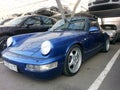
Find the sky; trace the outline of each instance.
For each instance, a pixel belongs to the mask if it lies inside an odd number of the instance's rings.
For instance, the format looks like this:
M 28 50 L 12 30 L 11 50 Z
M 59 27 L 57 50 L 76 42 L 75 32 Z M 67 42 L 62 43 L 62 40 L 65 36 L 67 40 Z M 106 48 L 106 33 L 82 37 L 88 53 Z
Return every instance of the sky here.
M 57 6 L 56 1 L 54 0 L 0 0 L 0 14 L 1 12 L 0 17 L 4 17 L 15 13 L 23 13 L 33 11 L 43 7 Z M 78 0 L 60 0 L 62 4 L 67 6 L 72 10 L 74 6 L 77 1 Z M 87 8 L 88 2 L 88 0 L 81 0 L 81 1 L 76 11 L 78 12 L 82 9 L 84 9 L 80 7 L 82 7 Z

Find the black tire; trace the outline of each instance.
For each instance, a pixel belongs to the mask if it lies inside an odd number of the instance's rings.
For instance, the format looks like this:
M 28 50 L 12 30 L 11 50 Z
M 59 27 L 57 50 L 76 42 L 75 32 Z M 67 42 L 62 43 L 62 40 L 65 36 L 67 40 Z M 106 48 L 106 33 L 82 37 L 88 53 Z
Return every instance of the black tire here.
M 10 36 L 4 36 L 0 37 L 0 52 L 2 52 L 7 46 L 6 42 L 9 37 Z
M 64 75 L 71 76 L 75 75 L 79 70 L 81 66 L 82 62 L 82 50 L 79 45 L 73 45 L 69 50 L 66 56 L 65 62 L 64 63 L 64 67 L 63 71 Z M 75 66 L 73 65 L 72 64 L 75 64 Z M 72 54 L 73 54 L 73 55 L 72 56 Z M 71 67 L 70 65 L 71 64 Z M 73 69 L 73 70 L 72 71 L 72 69 Z M 76 69 L 76 70 L 75 71 L 75 69 Z
M 110 40 L 108 38 L 105 42 L 104 46 L 102 51 L 104 52 L 108 52 L 110 48 Z
M 111 41 L 112 44 L 115 44 L 116 42 L 115 38 L 114 40 Z
M 115 44 L 117 40 L 118 35 L 116 34 L 114 38 L 111 42 L 113 44 Z

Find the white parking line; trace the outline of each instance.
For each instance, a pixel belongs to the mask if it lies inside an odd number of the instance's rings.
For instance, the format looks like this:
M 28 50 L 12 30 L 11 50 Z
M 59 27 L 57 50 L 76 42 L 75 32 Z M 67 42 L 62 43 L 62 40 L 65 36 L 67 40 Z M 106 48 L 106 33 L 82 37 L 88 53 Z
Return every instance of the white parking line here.
M 89 90 L 98 90 L 103 81 L 111 69 L 113 65 L 117 59 L 120 54 L 120 49 L 119 49 L 112 58 L 109 62 L 101 73 L 93 83 L 88 89 Z
M 3 64 L 3 61 L 1 61 L 0 64 Z

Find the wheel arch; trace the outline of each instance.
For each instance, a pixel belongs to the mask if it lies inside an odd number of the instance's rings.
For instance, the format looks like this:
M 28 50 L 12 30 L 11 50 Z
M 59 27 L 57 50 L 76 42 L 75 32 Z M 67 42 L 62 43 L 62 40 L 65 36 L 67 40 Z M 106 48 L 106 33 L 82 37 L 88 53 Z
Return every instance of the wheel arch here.
M 110 41 L 110 36 L 106 33 L 102 34 L 104 35 L 104 43 L 108 38 Z
M 10 36 L 9 34 L 4 34 L 0 35 L 0 54 L 2 50 L 3 51 L 7 46 L 6 42 L 7 40 Z
M 66 55 L 68 51 L 69 53 L 69 50 L 72 46 L 77 45 L 79 46 L 82 52 L 83 55 L 84 53 L 84 49 L 82 44 L 78 42 L 75 42 L 71 44 L 67 47 L 66 51 Z

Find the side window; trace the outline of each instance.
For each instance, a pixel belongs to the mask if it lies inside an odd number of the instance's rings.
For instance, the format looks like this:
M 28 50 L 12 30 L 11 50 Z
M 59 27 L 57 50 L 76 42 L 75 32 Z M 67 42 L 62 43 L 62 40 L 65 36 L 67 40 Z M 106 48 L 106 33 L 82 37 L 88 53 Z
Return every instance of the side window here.
M 97 20 L 91 19 L 90 20 L 90 24 L 89 31 L 93 31 L 91 32 L 96 31 L 100 31 L 101 30 Z
M 41 25 L 40 20 L 38 17 L 31 17 L 29 18 L 25 21 L 23 26 L 31 25 L 32 26 L 40 26 Z
M 90 20 L 90 27 L 99 27 L 99 25 L 97 21 L 98 20 Z
M 41 17 L 41 23 L 44 25 L 53 25 L 52 19 L 45 17 Z
M 83 20 L 79 20 L 81 21 L 74 21 L 70 23 L 68 27 L 69 27 L 69 29 L 84 30 L 85 25 L 85 21 Z

